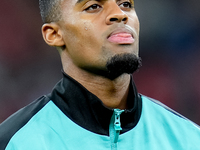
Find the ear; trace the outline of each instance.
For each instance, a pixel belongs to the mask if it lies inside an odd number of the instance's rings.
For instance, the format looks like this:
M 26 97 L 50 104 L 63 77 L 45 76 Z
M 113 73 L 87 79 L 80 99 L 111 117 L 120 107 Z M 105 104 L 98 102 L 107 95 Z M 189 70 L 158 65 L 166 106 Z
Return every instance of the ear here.
M 45 41 L 48 45 L 58 47 L 63 47 L 65 45 L 62 35 L 62 33 L 59 27 L 56 23 L 46 23 L 48 24 L 44 24 L 42 27 L 42 34 Z

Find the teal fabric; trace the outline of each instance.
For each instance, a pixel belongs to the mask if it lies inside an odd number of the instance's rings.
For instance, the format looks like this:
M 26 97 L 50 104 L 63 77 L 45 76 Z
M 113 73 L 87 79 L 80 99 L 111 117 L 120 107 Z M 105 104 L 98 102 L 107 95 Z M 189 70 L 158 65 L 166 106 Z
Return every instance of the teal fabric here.
M 170 112 L 165 108 L 160 106 L 147 98 L 143 96 L 142 99 L 143 100 L 142 115 L 140 120 L 136 127 L 130 131 L 123 134 L 119 137 L 118 146 L 119 150 L 131 149 L 138 150 L 171 150 L 200 150 L 200 130 L 195 124 L 188 120 L 182 118 Z
M 52 101 L 51 101 L 42 108 L 30 121 L 13 136 L 7 146 L 6 150 L 111 150 L 111 146 L 110 137 L 96 134 L 85 129 L 79 126 L 73 122 L 62 113 Z M 176 115 L 165 108 L 157 104 L 146 97 L 142 96 L 142 114 L 139 122 L 136 127 L 129 131 L 125 133 L 120 135 L 117 144 L 117 149 L 120 150 L 188 150 L 200 150 L 200 129 L 194 124 L 190 121 L 182 118 Z
M 24 127 L 15 134 L 7 146 L 6 150 L 77 150 L 101 150 L 106 149 L 104 150 L 110 149 L 110 141 L 109 137 L 96 134 L 86 130 L 79 126 L 73 122 L 68 118 L 56 107 L 51 100 L 47 105 L 34 116 Z

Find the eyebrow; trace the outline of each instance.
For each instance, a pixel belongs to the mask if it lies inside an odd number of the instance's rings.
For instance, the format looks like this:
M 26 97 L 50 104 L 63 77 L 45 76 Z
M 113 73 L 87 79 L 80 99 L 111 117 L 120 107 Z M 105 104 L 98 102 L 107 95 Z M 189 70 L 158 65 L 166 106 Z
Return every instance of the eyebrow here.
M 85 0 L 77 0 L 76 4 L 77 3 L 80 3 Z M 134 0 L 129 0 L 132 2 L 134 2 Z M 95 0 L 98 1 L 102 1 L 100 0 Z M 115 1 L 119 1 L 121 0 L 117 0 Z M 103 0 L 105 1 L 107 0 Z
M 85 0 L 79 0 L 75 3 L 80 3 Z
M 76 4 L 77 3 L 81 3 L 82 1 L 86 1 L 84 0 L 77 0 Z M 93 0 L 96 1 L 108 1 L 106 0 Z

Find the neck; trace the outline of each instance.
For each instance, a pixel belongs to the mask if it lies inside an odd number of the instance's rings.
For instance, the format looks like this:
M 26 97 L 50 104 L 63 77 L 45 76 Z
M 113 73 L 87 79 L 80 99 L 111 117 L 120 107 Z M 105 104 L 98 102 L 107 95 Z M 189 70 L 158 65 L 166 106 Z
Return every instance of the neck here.
M 81 84 L 89 91 L 98 97 L 103 103 L 106 107 L 111 108 L 126 109 L 127 107 L 127 100 L 129 89 L 130 79 L 130 75 L 126 74 L 124 74 L 120 76 L 113 80 L 107 78 L 96 74 L 91 73 L 81 69 L 77 69 L 77 67 L 74 67 L 66 65 L 67 66 L 63 66 L 64 72 L 66 73 L 77 81 Z
M 128 75 L 123 75 L 114 80 L 110 80 L 106 78 L 99 76 L 86 76 L 89 78 L 84 78 L 78 77 L 74 78 L 80 83 L 88 90 L 99 98 L 103 103 L 106 107 L 111 108 L 116 108 L 123 109 L 127 108 L 126 105 L 128 103 L 126 103 L 128 95 L 130 79 L 130 76 Z

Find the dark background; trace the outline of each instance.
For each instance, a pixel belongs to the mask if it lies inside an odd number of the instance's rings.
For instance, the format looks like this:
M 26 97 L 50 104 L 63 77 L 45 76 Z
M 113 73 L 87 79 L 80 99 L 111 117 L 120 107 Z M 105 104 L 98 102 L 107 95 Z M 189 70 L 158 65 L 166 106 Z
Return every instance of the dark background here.
M 199 110 L 200 102 L 200 42 L 200 0 L 135 0 L 135 7 L 141 24 L 140 41 L 140 55 L 143 61 L 143 66 L 139 71 L 133 75 L 139 92 L 143 94 L 159 100 L 170 107 L 197 123 L 200 124 Z M 38 0 L 19 0 L 15 1 L 11 0 L 1 0 L 0 3 L 0 122 L 19 109 L 42 95 L 50 92 L 53 87 L 62 76 L 61 69 L 61 64 L 59 55 L 55 48 L 50 47 L 46 45 L 42 38 L 41 31 L 42 22 L 40 18 L 38 4 Z

